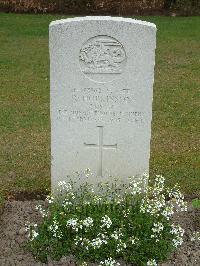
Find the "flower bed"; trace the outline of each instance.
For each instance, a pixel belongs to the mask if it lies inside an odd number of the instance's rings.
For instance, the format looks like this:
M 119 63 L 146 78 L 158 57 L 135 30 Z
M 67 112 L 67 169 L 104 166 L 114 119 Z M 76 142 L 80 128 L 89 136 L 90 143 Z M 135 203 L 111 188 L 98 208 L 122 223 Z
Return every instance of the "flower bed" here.
M 110 183 L 99 183 L 97 188 L 86 182 L 79 187 L 74 183 L 59 182 L 58 186 L 59 194 L 56 196 L 47 198 L 48 204 L 47 208 L 43 208 L 40 204 L 37 207 L 43 217 L 43 221 L 40 225 L 29 223 L 26 227 L 29 233 L 30 241 L 29 239 L 28 248 L 39 261 L 46 262 L 49 257 L 55 260 L 59 260 L 64 256 L 74 255 L 79 265 L 87 265 L 92 262 L 101 265 L 118 265 L 121 260 L 127 263 L 132 263 L 135 265 L 156 265 L 160 262 L 166 260 L 173 251 L 183 244 L 184 229 L 178 224 L 172 222 L 172 214 L 187 211 L 187 207 L 183 196 L 179 190 L 178 185 L 171 189 L 165 187 L 163 176 L 156 176 L 154 183 L 146 186 L 147 176 L 145 175 L 139 178 L 130 178 L 128 183 L 121 183 L 117 181 Z M 193 238 L 198 238 L 198 232 L 193 232 Z M 86 176 L 91 175 L 87 171 Z

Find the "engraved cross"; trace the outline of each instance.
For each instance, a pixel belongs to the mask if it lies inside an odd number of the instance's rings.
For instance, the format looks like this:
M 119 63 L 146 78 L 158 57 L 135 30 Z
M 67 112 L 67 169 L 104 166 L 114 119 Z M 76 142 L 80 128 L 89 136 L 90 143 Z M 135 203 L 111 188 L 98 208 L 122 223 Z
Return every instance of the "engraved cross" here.
M 99 139 L 98 144 L 90 144 L 84 143 L 85 146 L 91 148 L 89 147 L 94 148 L 99 148 L 99 161 L 98 172 L 98 176 L 102 176 L 103 162 L 103 149 L 117 149 L 117 144 L 111 145 L 104 145 L 103 142 L 103 126 L 97 126 L 99 129 Z

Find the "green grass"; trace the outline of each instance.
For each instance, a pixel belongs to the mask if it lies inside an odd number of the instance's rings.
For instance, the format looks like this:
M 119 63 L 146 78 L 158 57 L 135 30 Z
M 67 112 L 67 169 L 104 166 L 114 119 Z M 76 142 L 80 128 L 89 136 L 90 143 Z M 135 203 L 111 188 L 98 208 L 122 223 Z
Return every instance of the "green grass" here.
M 198 198 L 192 200 L 192 206 L 195 208 L 200 208 L 200 199 L 196 199 Z
M 5 202 L 5 197 L 4 193 L 0 190 L 0 216 L 2 214 Z
M 1 126 L 0 151 L 1 155 L 0 184 L 1 188 L 10 193 L 24 191 L 38 193 L 43 193 L 50 189 L 50 128 L 49 105 L 49 66 L 48 43 L 48 26 L 51 20 L 65 17 L 56 15 L 21 15 L 0 13 L 0 71 L 1 103 L 0 122 Z M 141 19 L 154 22 L 158 27 L 157 38 L 156 63 L 154 91 L 152 134 L 150 168 L 152 173 L 162 173 L 167 179 L 168 184 L 173 185 L 178 181 L 185 194 L 200 195 L 200 153 L 199 149 L 200 115 L 199 101 L 200 87 L 200 17 L 142 17 Z

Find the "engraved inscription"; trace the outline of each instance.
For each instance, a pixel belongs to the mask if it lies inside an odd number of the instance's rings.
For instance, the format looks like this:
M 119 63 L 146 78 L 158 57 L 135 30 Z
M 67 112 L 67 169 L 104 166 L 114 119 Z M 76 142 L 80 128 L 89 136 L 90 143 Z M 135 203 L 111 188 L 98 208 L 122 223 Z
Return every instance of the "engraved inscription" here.
M 101 123 L 105 122 L 112 123 L 121 123 L 119 122 L 131 123 L 139 125 L 144 125 L 144 114 L 143 112 L 135 111 L 113 111 L 93 110 L 83 111 L 78 109 L 74 110 L 76 109 L 71 110 L 66 108 L 62 110 L 58 110 L 58 116 L 59 120 L 60 118 L 69 122 L 94 122 Z
M 79 59 L 82 72 L 87 75 L 92 76 L 91 78 L 101 82 L 97 76 L 104 74 L 110 74 L 114 75 L 122 73 L 125 66 L 126 60 L 126 55 L 125 50 L 121 43 L 117 40 L 109 36 L 95 36 L 97 37 L 90 38 L 83 46 L 80 51 Z
M 117 106 L 127 104 L 133 104 L 135 101 L 134 92 L 130 89 L 120 89 L 113 92 L 112 92 L 107 88 L 102 88 L 98 87 L 94 88 L 92 87 L 86 88 L 88 87 L 84 88 L 75 88 L 71 90 L 71 95 L 72 103 L 77 106 L 79 105 L 77 104 L 85 104 L 85 108 L 86 106 L 88 107 L 97 109 L 101 109 L 107 105 L 111 109 L 115 107 L 113 106 Z
M 75 122 L 92 122 L 104 124 L 105 123 L 119 124 L 120 123 L 132 123 L 138 126 L 141 126 L 145 124 L 145 114 L 135 106 L 135 93 L 133 88 L 118 88 L 113 93 L 112 87 L 106 86 L 100 86 L 96 87 L 87 87 L 79 88 L 75 87 L 70 89 L 71 92 L 70 103 L 68 106 L 64 106 L 58 110 L 58 119 L 72 123 Z
M 102 170 L 103 172 L 103 149 L 117 149 L 117 144 L 111 145 L 104 145 L 103 142 L 103 126 L 97 126 L 99 129 L 99 140 L 98 144 L 90 144 L 84 143 L 85 146 L 91 148 L 99 148 L 99 159 L 98 172 L 97 170 L 98 176 L 102 176 L 103 175 Z

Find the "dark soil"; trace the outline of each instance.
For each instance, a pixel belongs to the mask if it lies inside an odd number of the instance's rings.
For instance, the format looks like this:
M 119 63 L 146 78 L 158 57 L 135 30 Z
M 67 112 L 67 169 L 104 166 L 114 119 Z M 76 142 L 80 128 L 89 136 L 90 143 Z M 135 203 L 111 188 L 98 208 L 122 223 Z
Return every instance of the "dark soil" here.
M 64 266 L 71 265 L 71 266 L 75 265 L 72 258 L 63 258 L 60 262 L 56 262 L 50 261 L 46 264 L 41 263 L 34 260 L 33 256 L 29 253 L 25 251 L 23 247 L 27 240 L 27 235 L 24 226 L 27 221 L 40 223 L 41 218 L 37 211 L 35 210 L 35 206 L 44 202 L 42 201 L 34 200 L 32 201 L 8 201 L 6 202 L 3 214 L 0 217 L 0 266 L 43 266 L 47 265 L 50 266 L 59 265 Z M 185 241 L 181 248 L 175 253 L 171 257 L 166 263 L 161 264 L 161 266 L 170 266 L 174 265 L 179 266 L 200 266 L 200 243 L 195 242 L 191 242 L 189 235 L 194 231 L 200 231 L 200 209 L 194 209 L 190 207 L 187 213 L 183 213 L 180 217 L 174 217 L 174 220 L 186 229 Z

